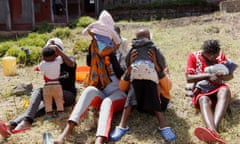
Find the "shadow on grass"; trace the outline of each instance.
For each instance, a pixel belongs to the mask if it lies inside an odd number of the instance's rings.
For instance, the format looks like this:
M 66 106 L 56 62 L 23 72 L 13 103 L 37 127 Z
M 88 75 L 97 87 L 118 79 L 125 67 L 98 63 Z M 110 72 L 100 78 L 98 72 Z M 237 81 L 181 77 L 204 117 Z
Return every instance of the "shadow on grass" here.
M 240 106 L 240 97 L 237 97 L 232 99 L 229 105 L 229 108 L 226 115 L 225 115 L 223 120 L 221 124 L 220 125 L 220 132 L 227 132 L 227 133 L 231 132 L 231 130 L 235 129 L 238 124 L 239 126 L 239 122 Z
M 142 144 L 147 143 L 162 144 L 166 143 L 163 139 L 161 135 L 157 130 L 158 126 L 158 122 L 155 116 L 156 115 L 145 114 L 147 113 L 141 113 L 134 109 L 129 118 L 127 122 L 128 127 L 129 126 L 130 130 L 127 134 L 122 137 L 118 142 L 115 143 L 119 144 L 123 144 L 121 143 L 128 144 L 136 144 L 134 143 Z M 176 134 L 177 135 L 177 139 L 170 143 L 176 144 L 185 143 L 185 144 L 189 143 L 190 139 L 190 136 L 188 132 L 189 127 L 190 127 L 184 119 L 177 116 L 174 110 L 170 109 L 168 109 L 165 113 L 165 117 L 166 121 Z M 112 126 L 112 130 L 118 125 L 121 117 L 121 112 L 115 115 Z M 110 142 L 110 144 L 113 144 L 113 142 Z

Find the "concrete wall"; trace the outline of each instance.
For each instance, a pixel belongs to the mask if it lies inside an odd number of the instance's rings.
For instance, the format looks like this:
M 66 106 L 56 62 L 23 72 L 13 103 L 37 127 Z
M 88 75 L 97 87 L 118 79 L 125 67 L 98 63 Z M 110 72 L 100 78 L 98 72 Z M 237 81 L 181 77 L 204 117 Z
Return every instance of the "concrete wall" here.
M 115 4 L 115 5 L 118 4 L 129 4 L 133 3 L 134 5 L 134 3 L 143 4 L 157 2 L 172 1 L 174 0 L 104 0 L 104 4 L 105 6 Z M 222 0 L 205 0 L 209 3 L 217 4 L 221 1 L 224 1 Z
M 229 12 L 239 12 L 240 10 L 240 0 L 227 0 L 229 1 L 224 1 L 220 2 L 219 7 L 220 11 Z
M 128 9 L 130 10 L 125 9 L 111 10 L 109 11 L 112 15 L 116 21 L 121 20 L 134 20 L 138 21 L 153 20 L 160 20 L 163 18 L 175 18 L 189 16 L 198 16 L 203 14 L 207 14 L 217 10 L 219 8 L 208 5 L 210 6 L 192 6 L 176 7 L 178 6 L 172 7 L 157 8 L 151 9 Z

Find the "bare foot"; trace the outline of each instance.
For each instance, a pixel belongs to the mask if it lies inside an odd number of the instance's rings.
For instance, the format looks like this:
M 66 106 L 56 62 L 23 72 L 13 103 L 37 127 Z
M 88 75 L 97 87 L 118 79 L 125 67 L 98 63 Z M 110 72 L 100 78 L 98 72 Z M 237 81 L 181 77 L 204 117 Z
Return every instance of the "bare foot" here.
M 27 129 L 31 128 L 31 123 L 30 123 L 27 121 L 24 120 L 20 122 L 13 131 L 15 131 Z

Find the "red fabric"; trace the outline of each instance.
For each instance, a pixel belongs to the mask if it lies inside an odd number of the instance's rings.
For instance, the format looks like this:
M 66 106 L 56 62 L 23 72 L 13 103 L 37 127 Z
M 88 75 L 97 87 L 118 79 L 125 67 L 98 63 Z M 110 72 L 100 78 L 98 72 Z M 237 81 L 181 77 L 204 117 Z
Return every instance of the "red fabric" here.
M 207 64 L 205 60 L 201 54 L 201 51 L 196 51 L 198 52 L 194 52 L 190 54 L 189 55 L 187 61 L 187 63 L 185 73 L 188 74 L 193 74 L 204 73 L 204 68 L 207 67 Z M 227 61 L 227 59 L 225 55 L 223 54 L 225 53 L 220 52 L 219 57 L 217 57 L 217 63 L 221 63 L 222 62 Z
M 227 87 L 229 87 L 227 85 L 223 84 L 221 85 L 215 89 L 207 93 L 199 93 L 196 97 L 195 95 L 192 99 L 192 103 L 194 104 L 195 108 L 200 108 L 198 101 L 201 96 L 209 96 L 212 102 L 214 108 L 215 107 L 217 100 L 216 96 L 210 96 L 218 92 L 220 88 Z
M 36 71 L 40 71 L 39 67 L 37 65 L 34 70 Z
M 186 74 L 195 74 L 204 73 L 204 68 L 208 66 L 206 62 L 201 53 L 201 51 L 196 51 L 198 52 L 194 52 L 188 55 L 187 63 L 185 71 Z M 193 103 L 196 108 L 200 108 L 199 107 L 198 101 L 201 96 L 210 96 L 215 93 L 218 92 L 219 89 L 223 87 L 228 87 L 228 86 L 224 84 L 220 85 L 220 86 L 213 90 L 208 92 L 209 93 L 201 93 L 196 96 L 193 97 L 192 100 Z M 227 61 L 227 59 L 224 53 L 220 52 L 220 53 L 216 60 L 217 60 L 217 63 L 221 63 L 222 62 Z M 210 97 L 214 105 L 215 102 L 216 104 L 216 99 L 212 97 Z
M 100 108 L 101 102 L 102 104 L 102 99 L 100 97 L 96 96 L 94 98 L 88 107 L 93 106 L 95 109 L 99 110 Z M 82 115 L 80 115 L 80 118 L 81 120 L 86 113 L 88 109 L 86 109 L 85 113 L 84 111 Z
M 113 114 L 119 111 L 121 111 L 124 106 L 126 99 L 120 99 L 116 101 L 113 101 L 109 115 L 107 122 L 108 120 L 107 124 L 108 122 L 107 127 L 107 128 L 104 135 L 108 140 L 108 137 L 109 135 L 112 122 L 112 118 Z

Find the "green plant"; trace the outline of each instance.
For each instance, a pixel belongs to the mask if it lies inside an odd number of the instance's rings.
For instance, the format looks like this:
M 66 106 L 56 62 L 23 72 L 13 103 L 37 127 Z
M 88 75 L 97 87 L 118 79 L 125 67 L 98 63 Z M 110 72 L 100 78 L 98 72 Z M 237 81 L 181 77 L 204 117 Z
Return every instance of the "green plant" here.
M 71 33 L 70 29 L 66 27 L 64 28 L 58 28 L 54 29 L 52 33 L 54 36 L 63 39 L 61 38 L 66 38 L 70 37 Z
M 31 65 L 39 63 L 41 59 L 41 49 L 43 48 L 34 46 L 30 46 L 27 48 L 23 48 L 13 47 L 8 50 L 6 54 L 8 55 L 6 56 L 13 56 L 17 58 L 17 63 L 20 64 L 27 65 Z
M 92 22 L 97 21 L 93 18 L 88 16 L 82 16 L 84 17 L 80 17 L 77 21 L 77 25 L 76 23 L 77 27 L 85 27 L 92 23 Z
M 42 47 L 38 47 L 34 46 L 29 48 L 30 52 L 30 54 L 28 58 L 27 65 L 33 65 L 39 63 L 41 60 L 41 55 Z
M 75 20 L 70 21 L 67 25 L 70 29 L 73 29 L 77 27 L 77 22 L 78 20 L 77 19 Z
M 87 52 L 88 48 L 90 43 L 89 40 L 80 40 L 76 42 L 75 41 L 73 48 L 73 54 L 78 54 L 80 52 Z
M 8 42 L 4 42 L 0 44 L 0 57 L 4 56 L 6 52 L 7 52 L 9 48 L 14 47 L 14 45 L 15 45 L 13 41 L 6 41 Z
M 11 56 L 18 57 L 18 55 L 20 52 L 21 51 L 18 47 L 14 46 L 14 47 L 9 48 L 7 52 L 6 53 L 7 56 Z
M 46 41 L 49 37 L 48 35 L 39 34 L 35 33 L 31 33 L 26 37 L 22 38 L 18 40 L 18 45 L 19 47 L 32 46 L 37 46 L 42 47 L 44 46 Z
M 53 30 L 54 26 L 54 25 L 48 23 L 48 22 L 44 22 L 42 23 L 33 30 L 35 32 L 41 33 L 50 32 Z
M 27 54 L 23 51 L 21 50 L 18 54 L 17 58 L 17 62 L 20 64 L 21 64 L 25 65 L 27 62 Z

